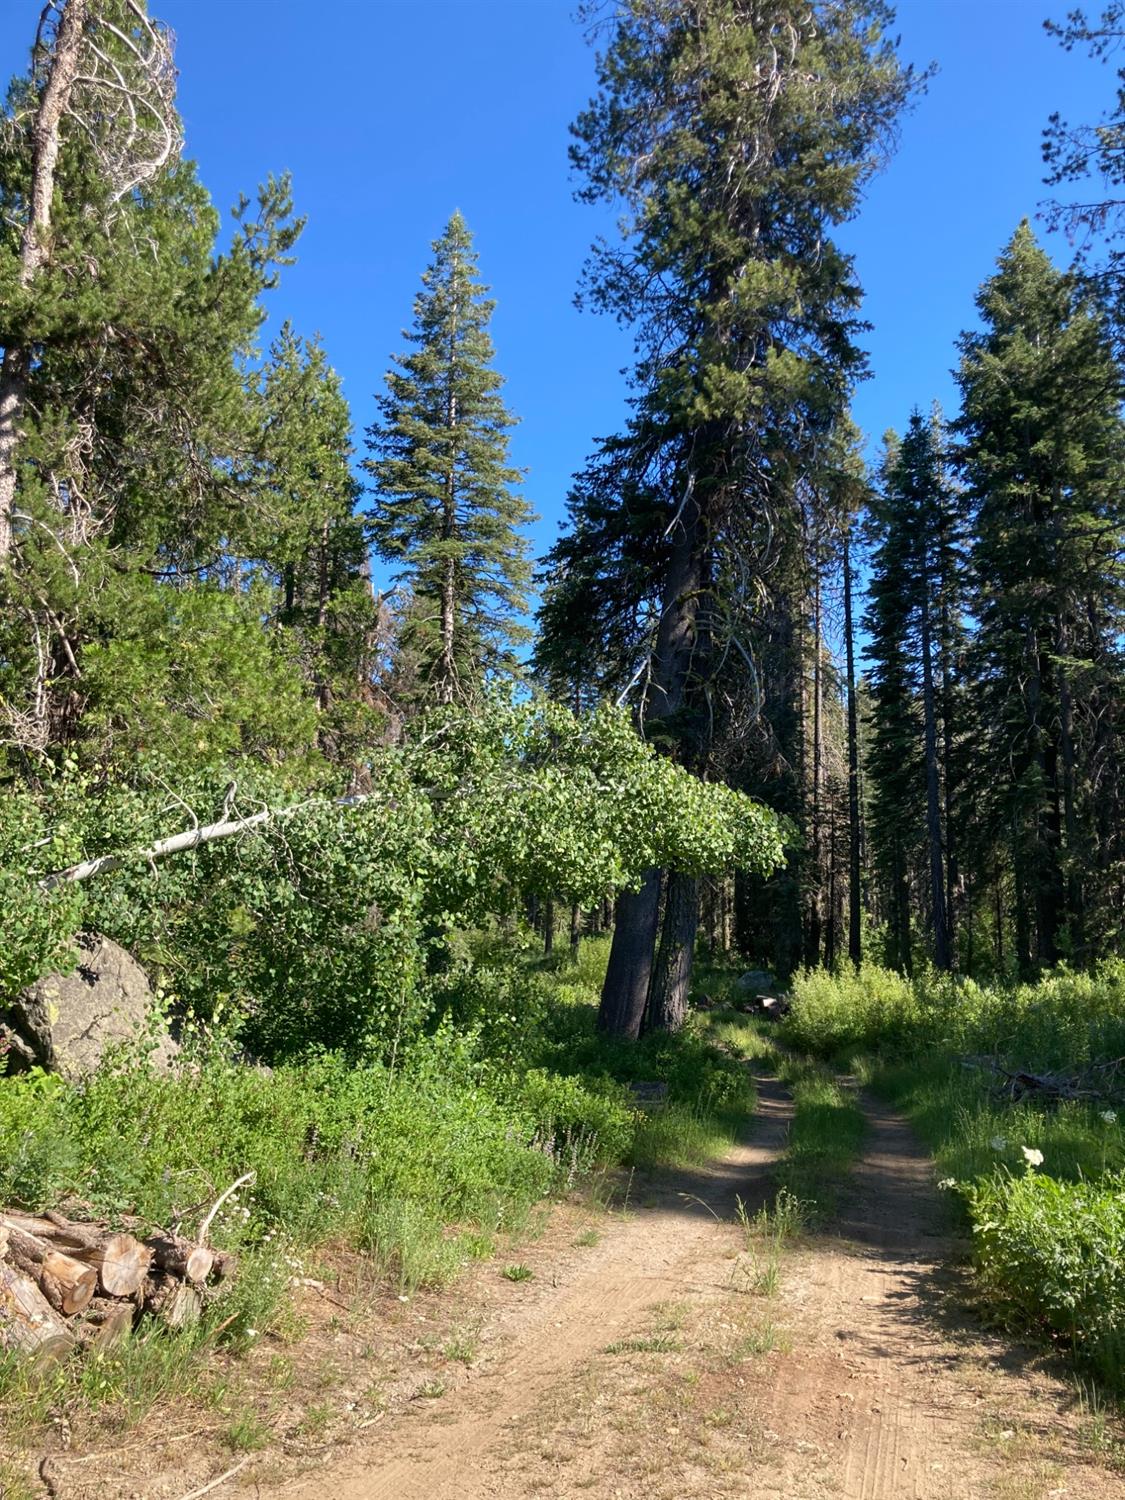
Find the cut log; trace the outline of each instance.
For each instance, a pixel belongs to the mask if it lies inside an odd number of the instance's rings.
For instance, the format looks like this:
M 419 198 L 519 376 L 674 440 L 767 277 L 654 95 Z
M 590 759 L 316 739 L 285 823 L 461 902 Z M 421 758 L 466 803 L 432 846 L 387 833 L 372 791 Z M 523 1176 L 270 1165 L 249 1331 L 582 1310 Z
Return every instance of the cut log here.
M 53 1245 L 58 1250 L 96 1269 L 100 1289 L 109 1296 L 132 1297 L 144 1283 L 152 1258 L 152 1250 L 130 1234 L 111 1232 L 103 1225 L 68 1220 L 60 1214 L 52 1212 L 40 1217 L 13 1212 L 0 1216 L 0 1223 Z
M 171 1329 L 184 1328 L 198 1321 L 202 1310 L 202 1295 L 194 1286 L 170 1272 L 157 1272 L 149 1276 L 144 1295 L 144 1311 L 157 1318 Z
M 206 1281 L 212 1270 L 215 1258 L 214 1253 L 206 1247 L 171 1234 L 158 1234 L 148 1238 L 145 1243 L 151 1252 L 153 1263 L 162 1270 L 190 1282 L 201 1283 Z
M 136 1310 L 133 1303 L 104 1298 L 96 1298 L 85 1313 L 78 1331 L 79 1337 L 86 1345 L 104 1349 L 119 1343 L 131 1330 Z
M 80 1312 L 87 1306 L 97 1288 L 98 1274 L 96 1269 L 55 1248 L 48 1242 L 26 1232 L 9 1221 L 6 1226 L 8 1234 L 7 1260 L 35 1282 L 50 1304 L 58 1311 L 68 1315 Z
M 132 1297 L 142 1286 L 148 1273 L 153 1256 L 152 1250 L 131 1235 L 122 1233 L 108 1236 L 99 1243 L 86 1247 L 73 1249 L 73 1255 L 85 1263 L 96 1268 L 100 1287 L 103 1293 L 112 1297 Z
M 0 1261 L 0 1348 L 32 1357 L 37 1361 L 48 1362 L 64 1357 L 74 1345 L 74 1341 L 62 1320 L 48 1302 L 34 1281 L 9 1262 Z

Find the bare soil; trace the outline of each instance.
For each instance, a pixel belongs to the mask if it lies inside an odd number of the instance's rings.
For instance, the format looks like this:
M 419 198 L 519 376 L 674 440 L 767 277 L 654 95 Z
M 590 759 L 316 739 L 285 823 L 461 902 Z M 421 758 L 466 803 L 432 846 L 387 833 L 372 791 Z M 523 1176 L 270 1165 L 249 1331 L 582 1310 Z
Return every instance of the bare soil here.
M 306 1293 L 304 1334 L 289 1350 L 263 1348 L 241 1380 L 261 1383 L 280 1360 L 290 1366 L 292 1385 L 270 1405 L 261 1451 L 222 1451 L 223 1421 L 142 1432 L 117 1453 L 52 1456 L 50 1472 L 60 1500 L 181 1497 L 241 1464 L 212 1494 L 265 1493 L 283 1500 L 532 1500 L 603 1500 L 774 1500 L 975 1500 L 1108 1500 L 1125 1492 L 1113 1426 L 1048 1358 L 985 1331 L 970 1311 L 945 1201 L 933 1185 L 931 1165 L 902 1120 L 879 1103 L 864 1101 L 871 1129 L 864 1157 L 842 1192 L 833 1230 L 785 1250 L 775 1288 L 763 1250 L 739 1226 L 739 1202 L 750 1214 L 773 1198 L 772 1172 L 783 1149 L 791 1104 L 776 1081 L 762 1078 L 757 1116 L 745 1140 L 711 1168 L 632 1183 L 624 1205 L 608 1211 L 577 1201 L 552 1209 L 539 1236 L 512 1253 L 535 1273 L 528 1281 L 506 1281 L 503 1258 L 469 1272 L 453 1292 L 403 1301 L 385 1292 L 377 1306 L 342 1264 L 334 1281 Z

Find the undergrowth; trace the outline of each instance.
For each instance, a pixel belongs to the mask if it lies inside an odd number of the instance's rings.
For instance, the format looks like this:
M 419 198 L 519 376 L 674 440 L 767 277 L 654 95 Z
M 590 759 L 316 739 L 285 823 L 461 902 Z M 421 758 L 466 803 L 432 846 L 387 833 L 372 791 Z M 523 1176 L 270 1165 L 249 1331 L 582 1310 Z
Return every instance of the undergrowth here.
M 912 981 L 874 966 L 798 974 L 793 986 L 793 1009 L 782 1034 L 789 1043 L 849 1070 L 904 1110 L 934 1155 L 938 1173 L 972 1229 L 974 1266 L 984 1305 L 998 1321 L 1062 1345 L 1118 1392 L 1125 1391 L 1125 1288 L 1119 1270 L 1125 1259 L 1125 1140 L 1119 1115 L 1125 1103 L 1115 1064 L 1125 1053 L 1125 965 L 1113 962 L 1090 974 L 1061 968 L 1033 984 L 983 986 L 970 980 L 925 974 Z M 1015 1101 L 1003 1075 L 1021 1073 L 1078 1079 L 1084 1097 L 1058 1100 L 1031 1091 Z
M 160 1075 L 125 1053 L 82 1085 L 37 1072 L 0 1079 L 0 1203 L 37 1210 L 77 1197 L 101 1215 L 136 1214 L 159 1225 L 179 1221 L 189 1233 L 221 1190 L 248 1171 L 254 1182 L 223 1208 L 211 1231 L 217 1247 L 239 1250 L 241 1270 L 195 1328 L 174 1334 L 150 1328 L 104 1356 L 36 1374 L 16 1359 L 0 1363 L 0 1436 L 36 1427 L 48 1412 L 93 1413 L 126 1428 L 162 1399 L 191 1393 L 217 1342 L 236 1351 L 264 1337 L 286 1317 L 289 1283 L 319 1245 L 343 1243 L 370 1256 L 372 1278 L 409 1297 L 418 1287 L 446 1285 L 472 1258 L 489 1256 L 521 1231 L 542 1199 L 616 1166 L 693 1165 L 725 1148 L 754 1102 L 747 1071 L 693 1025 L 677 1036 L 652 1036 L 633 1046 L 605 1039 L 595 1029 L 596 1008 L 608 940 L 584 942 L 577 963 L 536 959 L 509 940 L 466 937 L 438 992 L 432 1027 L 393 1060 L 315 1052 L 272 1069 L 248 1065 L 218 1036 L 199 1035 L 186 1046 L 174 1074 Z M 656 1110 L 639 1107 L 630 1083 L 665 1083 L 668 1101 Z

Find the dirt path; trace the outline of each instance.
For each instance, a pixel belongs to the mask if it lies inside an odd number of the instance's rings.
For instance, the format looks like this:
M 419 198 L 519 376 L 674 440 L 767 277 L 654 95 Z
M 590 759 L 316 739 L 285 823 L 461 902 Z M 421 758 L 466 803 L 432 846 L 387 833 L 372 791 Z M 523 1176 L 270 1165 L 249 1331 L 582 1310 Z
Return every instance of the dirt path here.
M 1125 1484 L 1104 1466 L 1095 1444 L 1100 1429 L 1077 1406 L 1072 1388 L 1027 1351 L 984 1335 L 960 1309 L 955 1274 L 941 1268 L 954 1254 L 927 1159 L 900 1118 L 869 1100 L 870 1146 L 844 1195 L 837 1232 L 784 1256 L 779 1293 L 770 1296 L 769 1267 L 749 1257 L 735 1217 L 738 1197 L 752 1209 L 771 1196 L 770 1171 L 784 1143 L 790 1104 L 775 1081 L 760 1080 L 760 1112 L 751 1138 L 710 1171 L 666 1179 L 660 1192 L 607 1226 L 597 1247 L 563 1251 L 493 1317 L 471 1378 L 439 1400 L 414 1403 L 381 1422 L 364 1448 L 283 1488 L 285 1500 L 458 1500 L 602 1497 L 612 1500 L 698 1500 L 716 1496 L 865 1500 L 1030 1500 L 1121 1495 Z

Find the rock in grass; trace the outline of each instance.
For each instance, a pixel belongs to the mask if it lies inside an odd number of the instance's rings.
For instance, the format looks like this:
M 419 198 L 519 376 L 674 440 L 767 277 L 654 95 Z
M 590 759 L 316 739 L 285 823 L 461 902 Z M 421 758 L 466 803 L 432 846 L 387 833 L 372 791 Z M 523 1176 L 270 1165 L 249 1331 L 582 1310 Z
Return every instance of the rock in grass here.
M 78 963 L 72 974 L 46 974 L 0 1010 L 0 1025 L 11 1035 L 13 1056 L 76 1079 L 97 1070 L 108 1048 L 144 1037 L 153 1008 L 153 995 L 146 975 L 130 954 L 111 939 L 88 932 L 77 937 Z M 167 1066 L 175 1055 L 176 1045 L 166 1033 L 158 1037 L 150 1059 L 156 1066 Z

